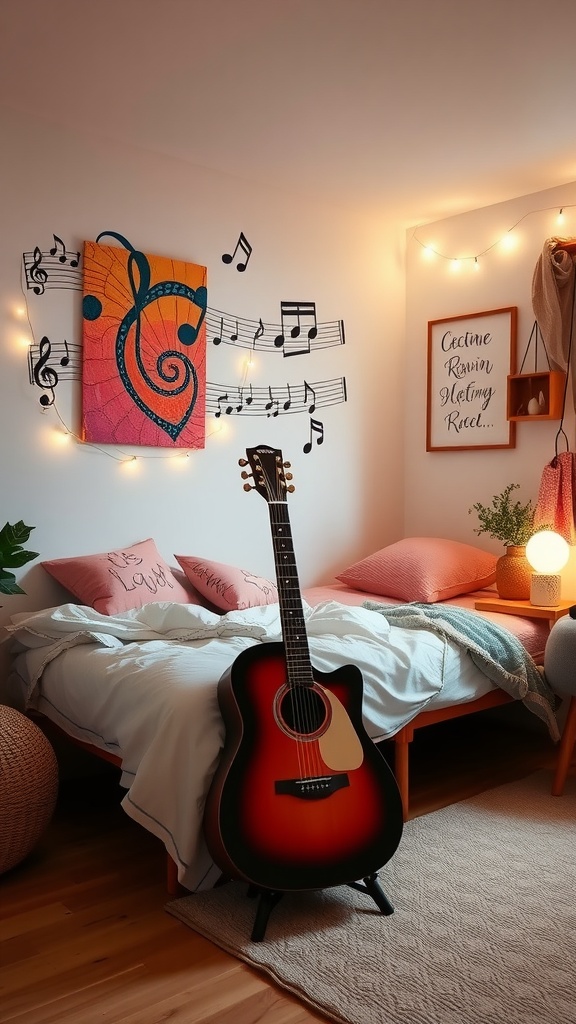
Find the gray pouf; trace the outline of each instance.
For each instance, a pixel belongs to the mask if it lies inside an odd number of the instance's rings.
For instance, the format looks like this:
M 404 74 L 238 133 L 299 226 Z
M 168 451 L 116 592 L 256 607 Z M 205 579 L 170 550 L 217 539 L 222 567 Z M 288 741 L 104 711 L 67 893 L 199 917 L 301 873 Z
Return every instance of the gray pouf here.
M 547 679 L 554 692 L 564 696 L 570 696 L 576 694 L 576 620 L 567 615 L 559 619 L 552 628 L 546 643 L 544 658 L 544 670 Z
M 544 669 L 546 677 L 554 692 L 569 698 L 568 710 L 559 747 L 556 768 L 551 793 L 556 796 L 562 795 L 576 742 L 576 620 L 569 616 L 564 616 L 556 622 L 552 628 L 546 644 L 544 656 Z

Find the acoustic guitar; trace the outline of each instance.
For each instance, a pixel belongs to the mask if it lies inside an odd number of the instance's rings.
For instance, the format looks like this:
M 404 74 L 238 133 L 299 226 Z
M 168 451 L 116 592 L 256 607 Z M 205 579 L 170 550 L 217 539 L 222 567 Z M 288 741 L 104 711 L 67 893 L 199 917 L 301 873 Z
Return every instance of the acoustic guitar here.
M 317 889 L 345 884 L 372 876 L 392 857 L 400 841 L 403 827 L 402 803 L 396 780 L 384 757 L 366 733 L 362 718 L 363 683 L 360 669 L 350 664 L 327 674 L 315 670 L 311 664 L 288 513 L 286 492 L 295 490 L 281 452 L 264 445 L 246 451 L 251 474 L 243 472 L 245 480 L 253 476 L 254 484 L 245 483 L 245 490 L 256 489 L 268 502 L 274 551 L 283 642 L 264 642 L 242 651 L 218 683 L 218 699 L 225 726 L 225 744 L 207 799 L 204 820 L 205 838 L 213 860 L 229 878 L 243 879 L 258 889 L 280 892 Z M 386 913 L 393 908 L 379 901 Z

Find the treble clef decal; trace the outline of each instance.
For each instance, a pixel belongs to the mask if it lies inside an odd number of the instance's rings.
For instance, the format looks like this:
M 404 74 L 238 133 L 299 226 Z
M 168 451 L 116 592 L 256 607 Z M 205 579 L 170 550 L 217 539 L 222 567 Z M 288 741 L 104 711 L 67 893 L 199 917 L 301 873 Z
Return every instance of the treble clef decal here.
M 54 390 L 58 383 L 59 378 L 57 372 L 52 366 L 48 365 L 51 356 L 52 348 L 49 338 L 45 336 L 40 340 L 39 351 L 39 357 L 32 367 L 32 377 L 37 386 L 43 389 L 44 391 L 39 400 L 40 404 L 45 408 L 54 404 L 55 398 Z
M 194 288 L 184 282 L 173 280 L 162 280 L 152 284 L 150 263 L 146 255 L 133 247 L 125 237 L 112 230 L 97 235 L 96 244 L 106 237 L 115 238 L 128 253 L 125 270 L 133 304 L 123 316 L 117 329 L 115 345 L 116 366 L 124 388 L 139 409 L 175 442 L 189 420 L 196 405 L 199 392 L 198 373 L 193 361 L 176 343 L 188 350 L 196 342 L 206 314 L 207 288 L 203 285 Z M 96 295 L 84 294 L 83 315 L 88 322 L 98 320 L 103 313 L 102 304 Z M 181 317 L 185 309 L 188 317 L 184 322 L 175 322 L 175 316 Z M 170 335 L 175 339 L 170 346 Z

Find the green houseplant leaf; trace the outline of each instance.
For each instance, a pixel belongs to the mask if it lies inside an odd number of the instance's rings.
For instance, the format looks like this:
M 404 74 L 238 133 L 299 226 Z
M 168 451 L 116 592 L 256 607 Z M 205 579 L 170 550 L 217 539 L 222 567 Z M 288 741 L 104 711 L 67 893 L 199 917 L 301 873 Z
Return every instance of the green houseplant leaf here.
M 515 484 L 509 484 L 502 493 L 493 497 L 491 505 L 486 506 L 477 501 L 469 510 L 469 514 L 476 511 L 480 526 L 473 531 L 478 535 L 486 533 L 493 538 L 500 541 L 506 546 L 525 546 L 534 532 L 534 510 L 530 499 L 525 505 L 518 501 L 512 502 L 511 497 L 512 491 L 521 485 Z
M 16 582 L 15 575 L 8 570 L 18 568 L 37 557 L 39 553 L 25 549 L 23 545 L 28 541 L 31 531 L 36 527 L 29 527 L 22 521 L 12 524 L 7 522 L 0 532 L 0 593 L 8 595 L 25 593 Z

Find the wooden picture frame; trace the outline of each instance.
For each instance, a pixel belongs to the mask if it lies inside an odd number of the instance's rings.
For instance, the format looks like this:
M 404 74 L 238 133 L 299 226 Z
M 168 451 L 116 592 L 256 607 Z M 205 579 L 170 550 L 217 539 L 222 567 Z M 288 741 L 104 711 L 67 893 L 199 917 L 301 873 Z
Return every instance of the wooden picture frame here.
M 507 419 L 507 378 L 515 371 L 517 330 L 517 307 L 512 306 L 428 321 L 427 398 L 426 451 L 480 450 L 515 447 L 515 423 Z

